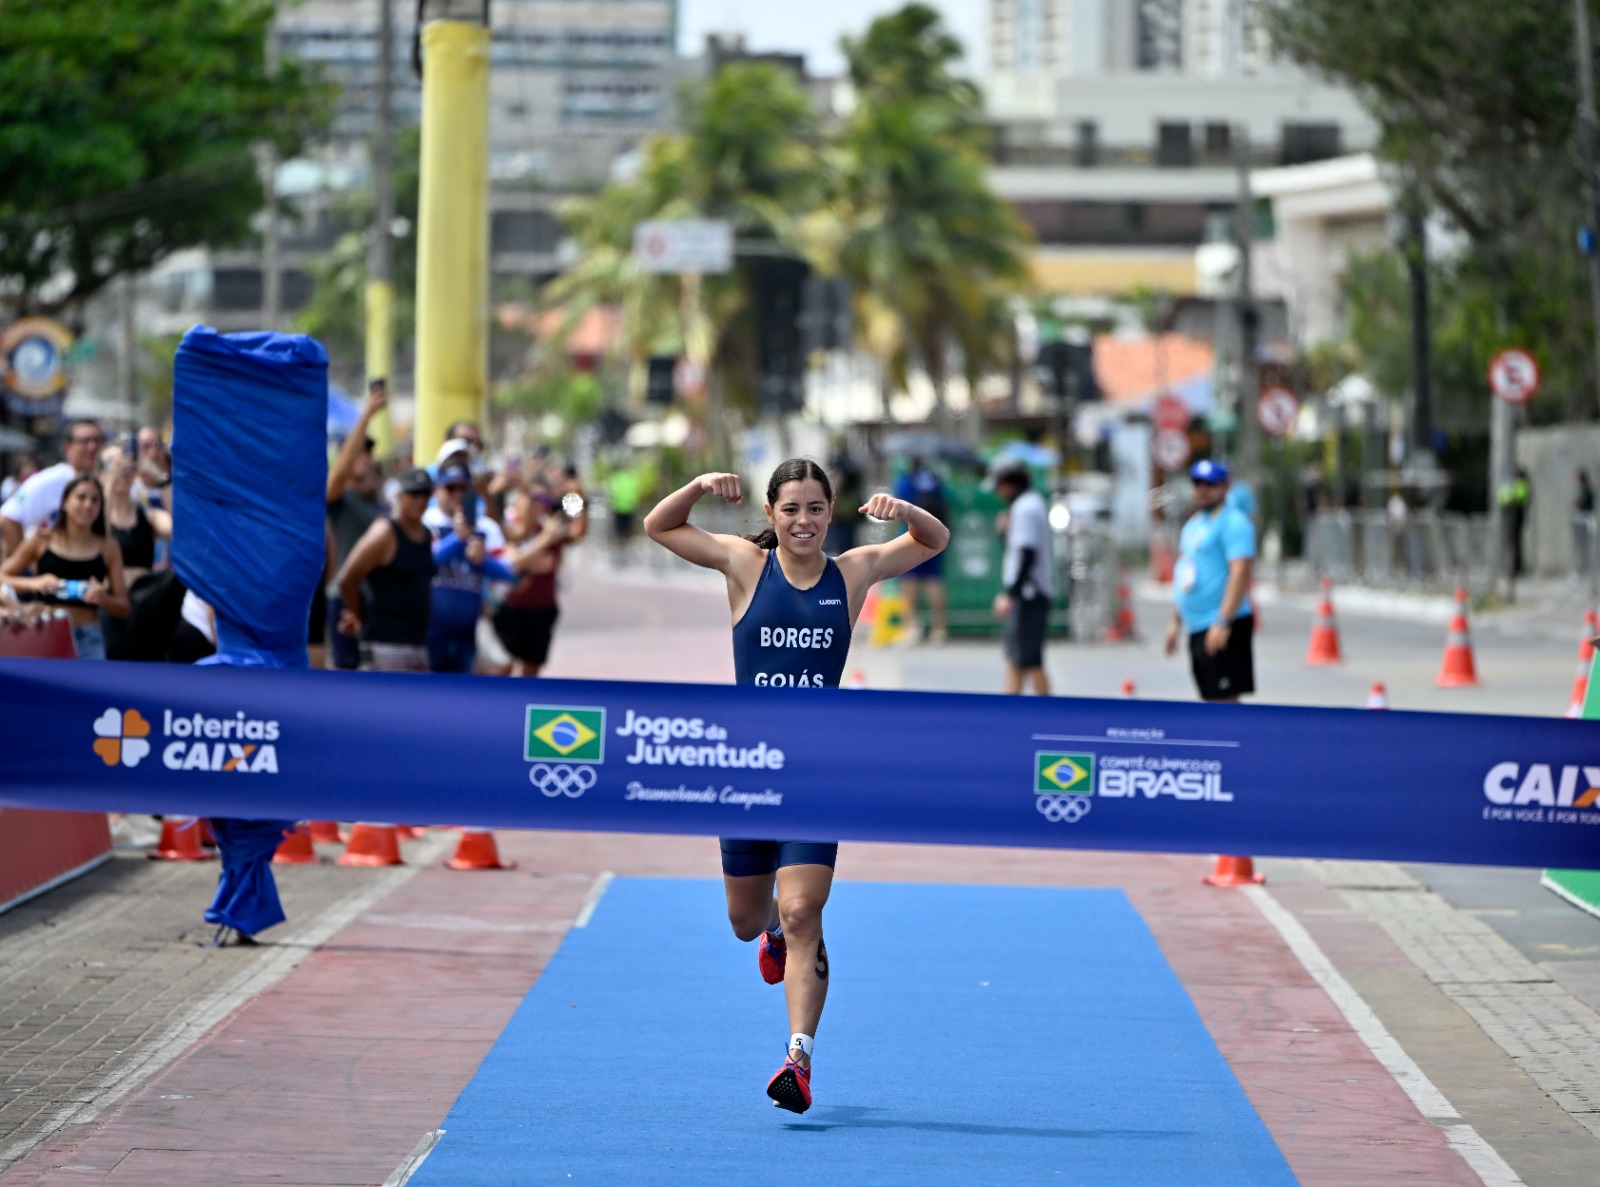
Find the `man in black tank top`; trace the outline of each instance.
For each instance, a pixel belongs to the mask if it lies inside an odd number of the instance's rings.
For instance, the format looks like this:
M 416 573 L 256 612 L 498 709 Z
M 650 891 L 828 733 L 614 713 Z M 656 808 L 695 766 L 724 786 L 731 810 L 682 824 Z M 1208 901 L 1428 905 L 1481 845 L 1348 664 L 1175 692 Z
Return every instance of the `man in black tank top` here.
M 431 584 L 435 570 L 432 551 L 433 537 L 422 518 L 434 488 L 432 477 L 422 468 L 413 468 L 402 475 L 396 515 L 376 520 L 352 549 L 339 575 L 341 613 L 337 629 L 345 635 L 360 638 L 363 670 L 422 672 L 429 671 L 426 647 L 427 628 L 431 607 Z

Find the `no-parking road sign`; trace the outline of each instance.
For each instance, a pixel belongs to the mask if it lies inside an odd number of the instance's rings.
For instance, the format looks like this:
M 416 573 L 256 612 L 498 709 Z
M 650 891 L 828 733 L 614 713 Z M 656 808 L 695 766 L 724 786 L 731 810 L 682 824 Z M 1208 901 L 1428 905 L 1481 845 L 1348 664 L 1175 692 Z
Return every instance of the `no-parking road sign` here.
M 1181 430 L 1164 428 L 1156 431 L 1152 439 L 1152 460 L 1162 470 L 1168 472 L 1176 472 L 1188 461 L 1190 454 L 1189 436 Z
M 1187 404 L 1181 397 L 1169 393 L 1160 397 L 1154 406 L 1152 418 L 1157 429 L 1176 430 L 1187 430 L 1193 415 Z
M 732 227 L 726 220 L 641 221 L 634 230 L 634 262 L 641 271 L 649 273 L 676 273 L 721 274 L 731 270 L 734 251 Z
M 1518 404 L 1526 403 L 1537 392 L 1540 381 L 1540 372 L 1536 361 L 1530 353 L 1520 348 L 1513 347 L 1502 350 L 1494 356 L 1489 365 L 1488 376 L 1491 389 L 1496 397 L 1509 403 Z
M 1292 390 L 1282 386 L 1271 386 L 1261 392 L 1257 403 L 1257 419 L 1263 430 L 1270 435 L 1276 437 L 1286 435 L 1293 426 L 1299 411 L 1299 402 Z

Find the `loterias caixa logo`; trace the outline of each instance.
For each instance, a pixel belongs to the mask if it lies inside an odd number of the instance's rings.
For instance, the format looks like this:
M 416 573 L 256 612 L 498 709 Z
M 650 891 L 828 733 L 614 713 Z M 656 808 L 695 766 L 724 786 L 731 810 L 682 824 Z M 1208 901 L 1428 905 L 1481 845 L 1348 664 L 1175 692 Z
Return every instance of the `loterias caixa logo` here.
M 135 709 L 120 710 L 109 706 L 94 723 L 95 740 L 92 748 L 106 766 L 113 767 L 120 765 L 131 768 L 137 766 L 140 761 L 149 754 L 151 747 L 148 738 L 151 731 L 150 723 Z
M 597 782 L 596 765 L 604 762 L 606 710 L 602 707 L 527 705 L 524 735 L 524 759 L 533 764 L 529 770 L 529 781 L 547 797 L 580 797 Z
M 280 737 L 279 721 L 255 719 L 238 710 L 233 716 L 180 715 L 168 709 L 160 712 L 162 765 L 171 770 L 251 774 L 277 774 L 279 770 L 276 746 Z M 152 752 L 154 725 L 136 708 L 108 707 L 93 721 L 93 751 L 107 767 L 135 767 Z

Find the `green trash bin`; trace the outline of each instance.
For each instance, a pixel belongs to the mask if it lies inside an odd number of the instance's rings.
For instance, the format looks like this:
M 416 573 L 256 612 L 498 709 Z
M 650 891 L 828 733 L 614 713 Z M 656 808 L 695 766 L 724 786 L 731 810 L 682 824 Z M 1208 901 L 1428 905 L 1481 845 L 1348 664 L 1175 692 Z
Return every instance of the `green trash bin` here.
M 1000 589 L 1004 542 L 996 531 L 996 519 L 1006 506 L 1002 498 L 973 479 L 955 478 L 945 482 L 952 538 L 943 555 L 948 627 L 953 636 L 988 636 L 998 634 L 1001 626 L 992 613 L 992 601 Z
M 1007 505 L 1000 497 L 977 480 L 963 476 L 943 479 L 952 538 L 943 555 L 943 571 L 947 605 L 947 629 L 952 636 L 989 637 L 1000 635 L 1004 625 L 993 616 L 992 604 L 1001 587 L 1005 541 L 996 529 L 996 521 Z M 1058 638 L 1068 633 L 1066 584 L 1063 578 L 1064 559 L 1059 553 L 1053 556 L 1057 589 L 1052 610 L 1050 634 Z M 919 606 L 919 617 L 925 632 L 928 627 L 926 611 Z

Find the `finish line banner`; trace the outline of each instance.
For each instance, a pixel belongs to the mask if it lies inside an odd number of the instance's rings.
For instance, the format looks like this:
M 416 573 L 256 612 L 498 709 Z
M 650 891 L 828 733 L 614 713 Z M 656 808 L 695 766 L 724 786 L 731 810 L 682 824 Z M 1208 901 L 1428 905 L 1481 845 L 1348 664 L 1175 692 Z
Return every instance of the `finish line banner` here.
M 0 805 L 255 818 L 396 821 L 497 827 L 1327 857 L 1600 869 L 1600 721 L 1141 701 L 291 671 L 33 660 L 0 660 Z

